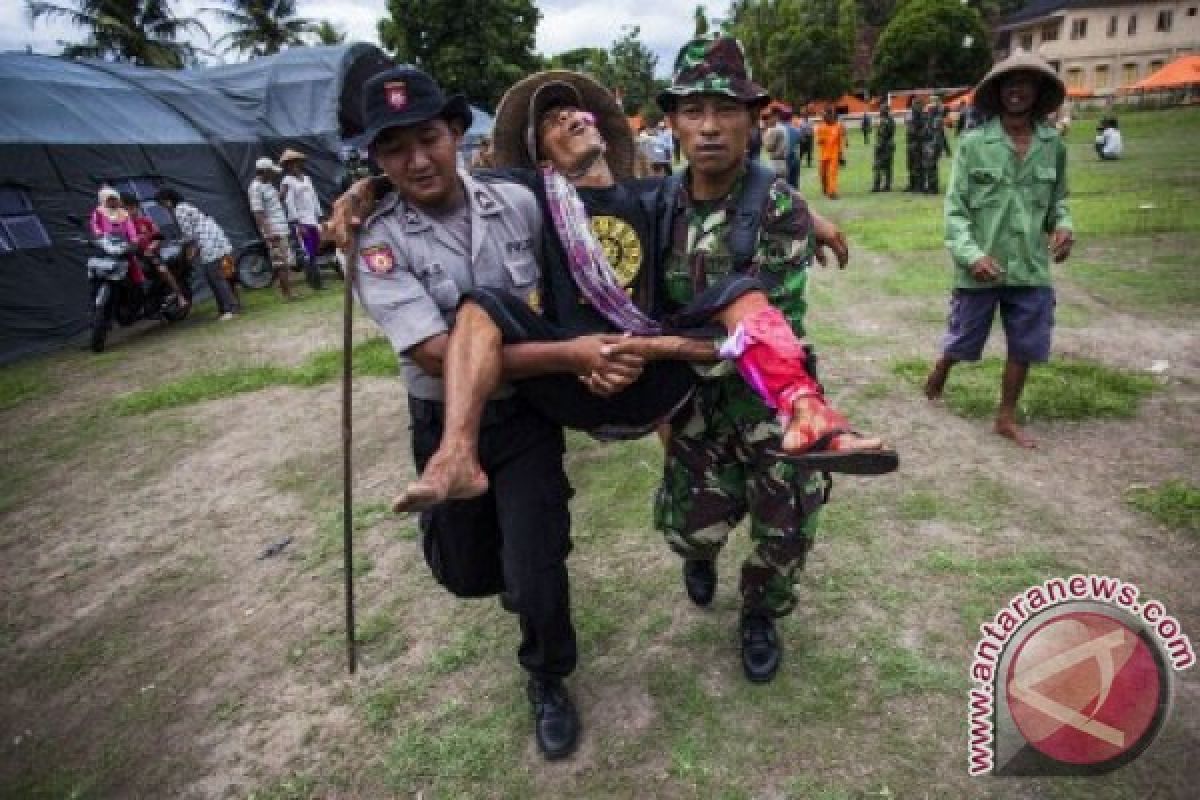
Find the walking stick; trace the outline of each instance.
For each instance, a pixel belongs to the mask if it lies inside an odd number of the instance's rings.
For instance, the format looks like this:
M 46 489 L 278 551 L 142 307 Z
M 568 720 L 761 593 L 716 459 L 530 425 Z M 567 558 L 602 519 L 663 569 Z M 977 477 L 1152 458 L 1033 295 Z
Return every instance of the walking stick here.
M 343 542 L 345 581 L 346 642 L 349 672 L 354 675 L 356 668 L 356 651 L 353 574 L 353 501 L 352 436 L 353 321 L 353 289 L 357 259 L 357 235 L 347 249 L 343 266 L 344 296 L 342 407 L 343 494 Z

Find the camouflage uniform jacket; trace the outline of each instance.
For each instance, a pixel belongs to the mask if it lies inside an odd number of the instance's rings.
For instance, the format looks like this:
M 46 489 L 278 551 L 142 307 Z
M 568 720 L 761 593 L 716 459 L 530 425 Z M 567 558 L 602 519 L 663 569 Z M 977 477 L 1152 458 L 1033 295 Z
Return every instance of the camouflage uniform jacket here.
M 671 243 L 664 270 L 664 292 L 669 310 L 678 309 L 693 300 L 696 295 L 735 272 L 758 276 L 767 287 L 770 302 L 781 310 L 799 336 L 804 336 L 804 316 L 807 309 L 805 294 L 808 267 L 814 253 L 811 221 L 806 202 L 781 179 L 776 179 L 768 191 L 754 254 L 748 265 L 734 265 L 728 242 L 731 221 L 735 216 L 745 174 L 739 177 L 726 197 L 715 201 L 696 201 L 691 198 L 686 179 L 678 195 L 672 217 Z
M 875 151 L 875 156 L 877 160 L 883 155 L 890 157 L 894 151 L 895 145 L 895 120 L 890 116 L 881 116 L 876 136 Z
M 668 309 L 680 308 L 692 300 L 701 292 L 737 271 L 759 277 L 767 288 L 769 302 L 783 313 L 798 336 L 804 337 L 804 319 L 807 308 L 806 292 L 807 270 L 814 252 L 811 220 L 805 201 L 781 179 L 776 179 L 769 189 L 754 254 L 748 265 L 734 265 L 728 238 L 745 175 L 736 181 L 727 197 L 714 201 L 695 201 L 691 197 L 685 180 L 675 206 L 671 231 L 672 239 L 664 270 L 664 291 Z M 729 381 L 734 395 L 746 394 L 745 402 L 736 404 L 746 412 L 766 419 L 774 414 L 753 395 L 727 361 L 713 367 L 699 367 L 702 376 L 713 380 L 701 382 Z

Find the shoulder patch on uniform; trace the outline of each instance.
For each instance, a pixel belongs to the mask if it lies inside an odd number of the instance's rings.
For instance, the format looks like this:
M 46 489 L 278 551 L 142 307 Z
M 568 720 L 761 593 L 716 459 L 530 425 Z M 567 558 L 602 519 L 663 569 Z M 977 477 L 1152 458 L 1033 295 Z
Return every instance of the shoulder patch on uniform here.
M 396 263 L 390 245 L 382 244 L 362 249 L 360 255 L 367 269 L 376 274 L 386 274 L 393 271 Z

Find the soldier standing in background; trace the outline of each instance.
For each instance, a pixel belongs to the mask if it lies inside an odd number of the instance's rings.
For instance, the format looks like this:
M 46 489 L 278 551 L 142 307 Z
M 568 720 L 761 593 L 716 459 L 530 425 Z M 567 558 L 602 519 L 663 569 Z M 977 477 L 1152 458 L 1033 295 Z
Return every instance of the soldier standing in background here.
M 874 151 L 873 174 L 873 192 L 891 191 L 893 168 L 895 123 L 891 115 L 889 106 L 886 102 L 881 105 L 879 122 Z
M 908 185 L 905 191 L 910 192 L 917 192 L 922 190 L 924 185 L 922 167 L 922 146 L 925 129 L 925 117 L 923 107 L 923 100 L 917 96 L 913 96 L 910 102 L 910 111 L 906 126 L 907 139 L 906 144 L 906 164 L 908 176 Z
M 921 173 L 924 181 L 922 188 L 927 194 L 939 194 L 939 162 L 943 154 L 950 155 L 945 133 L 945 111 L 939 95 L 933 95 L 930 108 L 926 113 L 926 135 L 922 143 L 922 166 Z

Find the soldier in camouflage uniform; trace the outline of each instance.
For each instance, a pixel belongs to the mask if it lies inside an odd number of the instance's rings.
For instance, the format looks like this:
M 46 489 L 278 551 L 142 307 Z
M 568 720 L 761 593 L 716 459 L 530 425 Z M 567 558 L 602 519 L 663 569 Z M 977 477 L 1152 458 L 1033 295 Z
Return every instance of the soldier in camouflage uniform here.
M 909 117 L 906 123 L 906 162 L 908 178 L 908 185 L 905 192 L 919 192 L 923 190 L 925 183 L 923 165 L 923 147 L 927 132 L 923 100 L 915 95 L 911 100 Z
M 940 96 L 934 94 L 930 107 L 925 114 L 925 135 L 922 141 L 921 153 L 922 157 L 921 174 L 923 182 L 921 186 L 927 194 L 940 194 L 938 172 L 940 159 L 943 154 L 950 154 L 945 134 L 945 112 Z
M 880 117 L 874 150 L 873 173 L 873 185 L 872 192 L 891 191 L 893 168 L 895 123 L 891 115 L 889 104 L 885 101 L 881 106 Z
M 689 596 L 699 605 L 710 604 L 716 584 L 715 560 L 732 529 L 747 515 L 756 549 L 742 565 L 740 578 L 742 661 L 748 679 L 758 682 L 771 680 L 778 668 L 782 652 L 773 619 L 791 612 L 798 602 L 793 580 L 811 546 L 816 529 L 818 511 L 827 498 L 830 482 L 825 474 L 801 471 L 778 457 L 783 430 L 777 417 L 726 362 L 702 377 L 692 403 L 675 418 L 655 511 L 656 525 L 685 560 L 684 577 Z M 687 43 L 676 58 L 673 83 L 657 97 L 660 105 L 669 115 L 690 165 L 672 216 L 672 241 L 664 270 L 667 305 L 683 307 L 708 287 L 740 269 L 764 277 L 771 303 L 782 311 L 798 336 L 804 335 L 806 269 L 812 256 L 811 221 L 805 202 L 780 179 L 771 184 L 751 264 L 734 265 L 727 239 L 748 168 L 740 157 L 754 120 L 770 96 L 750 79 L 739 42 L 717 33 Z

